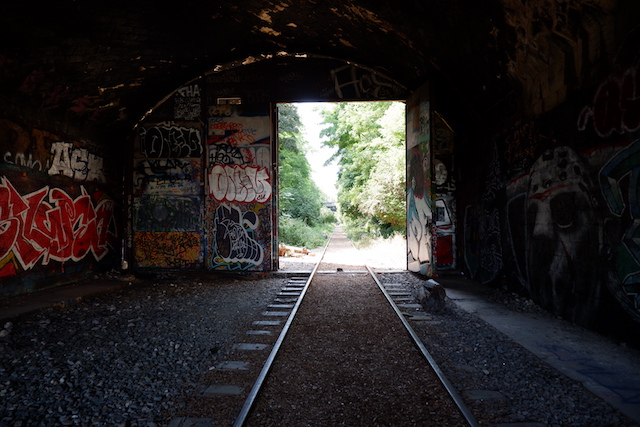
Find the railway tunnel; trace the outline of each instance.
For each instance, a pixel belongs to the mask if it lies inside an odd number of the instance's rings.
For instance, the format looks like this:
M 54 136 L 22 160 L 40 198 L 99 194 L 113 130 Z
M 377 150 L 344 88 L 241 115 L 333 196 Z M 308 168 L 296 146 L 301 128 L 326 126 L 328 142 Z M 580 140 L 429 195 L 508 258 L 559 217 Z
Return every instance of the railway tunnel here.
M 63 0 L 48 2 L 8 2 L 2 6 L 0 36 L 0 216 L 0 297 L 26 293 L 80 280 L 96 272 L 118 269 L 174 271 L 277 271 L 275 107 L 276 102 L 390 100 L 407 102 L 407 268 L 428 277 L 451 272 L 529 297 L 554 314 L 610 336 L 637 337 L 640 326 L 640 251 L 637 244 L 640 107 L 640 3 L 630 0 L 550 1 L 493 0 L 489 1 L 272 1 L 159 3 L 143 0 L 97 4 Z

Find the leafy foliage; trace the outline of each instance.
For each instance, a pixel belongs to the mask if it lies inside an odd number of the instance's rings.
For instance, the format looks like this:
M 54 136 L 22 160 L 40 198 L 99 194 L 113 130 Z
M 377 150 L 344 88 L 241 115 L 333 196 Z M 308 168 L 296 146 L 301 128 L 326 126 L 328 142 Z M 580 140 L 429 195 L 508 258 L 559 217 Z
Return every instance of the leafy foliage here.
M 406 220 L 405 177 L 405 131 L 404 104 L 396 102 L 373 102 L 369 103 L 344 103 L 336 104 L 323 112 L 324 123 L 329 125 L 320 134 L 329 138 L 324 144 L 337 149 L 334 158 L 339 159 L 338 198 L 343 221 L 353 238 L 357 239 L 364 234 L 388 236 L 394 233 L 404 233 Z
M 306 157 L 306 143 L 302 135 L 302 125 L 295 104 L 279 104 L 278 108 L 279 118 L 279 192 L 280 210 L 279 227 L 280 241 L 287 244 L 298 246 L 316 247 L 322 245 L 328 234 L 326 230 L 326 214 L 322 212 L 324 207 L 322 203 L 325 198 L 311 177 L 311 167 Z

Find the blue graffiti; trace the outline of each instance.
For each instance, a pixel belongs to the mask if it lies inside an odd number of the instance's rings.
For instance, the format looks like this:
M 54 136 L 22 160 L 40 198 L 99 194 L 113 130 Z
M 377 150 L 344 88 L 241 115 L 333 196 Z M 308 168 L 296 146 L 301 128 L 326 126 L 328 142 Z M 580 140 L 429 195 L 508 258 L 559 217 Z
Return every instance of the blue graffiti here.
M 634 299 L 635 310 L 640 309 L 640 303 L 638 295 L 640 294 L 640 246 L 638 242 L 640 238 L 640 142 L 636 141 L 613 157 L 600 171 L 599 180 L 603 195 L 610 212 L 617 217 L 622 217 L 627 209 L 631 222 L 627 226 L 621 243 L 615 251 L 615 264 L 618 275 L 624 287 L 624 291 L 630 298 Z
M 243 270 L 248 268 L 252 265 L 260 265 L 264 258 L 263 248 L 253 238 L 253 234 L 259 223 L 258 215 L 252 211 L 242 212 L 236 207 L 226 204 L 222 204 L 216 210 L 214 225 L 215 234 L 214 241 L 214 247 L 215 253 L 211 262 L 212 268 L 226 268 L 230 270 L 239 269 Z

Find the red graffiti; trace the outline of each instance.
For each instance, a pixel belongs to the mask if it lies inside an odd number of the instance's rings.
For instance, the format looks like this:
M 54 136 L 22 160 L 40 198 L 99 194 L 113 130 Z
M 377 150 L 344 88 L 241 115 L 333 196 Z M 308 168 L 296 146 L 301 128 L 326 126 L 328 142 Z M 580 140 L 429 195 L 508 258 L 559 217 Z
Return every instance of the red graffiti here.
M 80 261 L 91 253 L 96 260 L 102 259 L 107 254 L 109 244 L 115 236 L 109 227 L 113 219 L 114 203 L 112 199 L 104 198 L 94 205 L 91 197 L 82 186 L 82 195 L 73 199 L 61 189 L 45 187 L 22 197 L 6 178 L 2 177 L 0 181 L 0 260 L 4 259 L 12 253 L 25 270 L 30 269 L 40 261 L 45 266 L 52 260 L 61 262 L 68 261 Z
M 250 145 L 256 141 L 255 135 L 256 131 L 255 129 L 246 129 L 244 125 L 240 123 L 224 122 L 218 122 L 209 125 L 209 133 L 208 144 L 218 143 L 223 141 L 233 146 Z
M 557 191 L 561 189 L 567 188 L 571 187 L 567 184 L 563 184 L 565 185 L 560 185 L 541 191 L 538 192 L 529 196 L 530 199 L 536 199 L 542 202 L 544 202 Z
M 602 137 L 606 137 L 615 132 L 622 134 L 640 129 L 640 74 L 637 67 L 627 69 L 622 76 L 612 76 L 600 86 L 595 95 L 592 106 L 586 106 L 582 111 L 578 119 L 578 130 L 585 130 L 589 120 L 592 119 L 595 130 Z
M 242 131 L 243 129 L 243 125 L 239 123 L 223 122 L 218 122 L 218 123 L 211 124 L 210 129 L 218 129 L 226 131 L 234 130 L 235 131 Z

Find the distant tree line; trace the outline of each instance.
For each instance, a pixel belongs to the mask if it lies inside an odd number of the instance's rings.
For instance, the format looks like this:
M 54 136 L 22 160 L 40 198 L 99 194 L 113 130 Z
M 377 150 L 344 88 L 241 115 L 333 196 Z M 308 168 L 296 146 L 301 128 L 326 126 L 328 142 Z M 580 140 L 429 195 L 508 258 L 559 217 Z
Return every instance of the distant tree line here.
M 325 242 L 335 221 L 335 215 L 323 205 L 326 198 L 313 180 L 311 174 L 312 170 L 306 156 L 307 145 L 302 133 L 302 124 L 295 104 L 278 104 L 279 168 L 279 230 L 280 242 L 290 245 L 312 248 L 322 246 Z
M 339 164 L 338 187 L 338 203 L 342 220 L 351 238 L 357 240 L 361 237 L 388 237 L 396 233 L 405 234 L 406 215 L 405 176 L 405 111 L 404 104 L 399 102 L 368 102 L 364 103 L 346 103 L 328 104 L 322 113 L 326 126 L 321 132 L 321 136 L 329 138 L 323 144 L 336 149 L 334 157 L 328 161 L 337 160 Z

